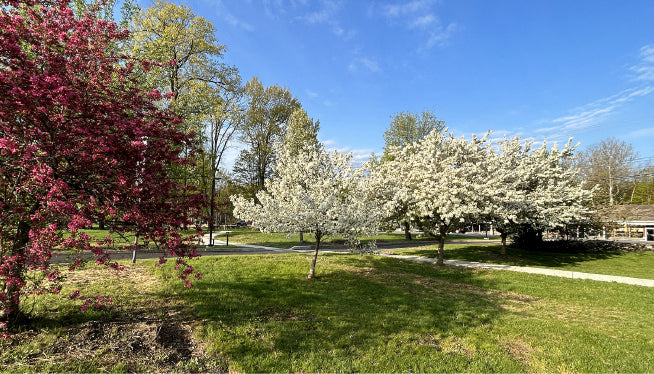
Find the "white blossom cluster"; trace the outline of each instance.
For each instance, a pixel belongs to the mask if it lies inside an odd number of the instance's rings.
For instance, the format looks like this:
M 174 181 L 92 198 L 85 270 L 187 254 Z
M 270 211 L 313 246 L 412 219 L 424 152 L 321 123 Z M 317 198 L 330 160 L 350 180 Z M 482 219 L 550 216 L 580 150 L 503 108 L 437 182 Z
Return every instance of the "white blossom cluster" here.
M 266 190 L 257 194 L 258 203 L 234 195 L 235 215 L 271 232 L 313 232 L 317 239 L 316 252 L 322 235 L 339 235 L 350 238 L 374 233 L 386 217 L 400 217 L 439 237 L 439 260 L 442 260 L 443 243 L 447 232 L 462 225 L 480 221 L 491 222 L 505 235 L 514 225 L 529 224 L 536 230 L 555 227 L 582 220 L 586 211 L 583 205 L 590 199 L 592 191 L 583 190 L 570 161 L 575 147 L 568 142 L 563 148 L 543 146 L 534 149 L 533 141 L 523 141 L 519 137 L 503 140 L 495 147 L 487 134 L 482 137 L 456 138 L 446 130 L 432 132 L 421 140 L 399 148 L 390 148 L 384 160 L 371 162 L 362 169 L 352 168 L 349 156 L 338 152 L 327 153 L 322 145 L 307 145 L 297 153 L 279 146 L 274 178 L 266 182 Z
M 442 132 L 434 131 L 420 141 L 412 143 L 402 148 L 389 149 L 387 161 L 379 163 L 373 167 L 370 177 L 377 186 L 378 196 L 388 212 L 405 211 L 407 218 L 428 231 L 446 233 L 449 228 L 463 221 L 469 220 L 488 212 L 489 208 L 487 204 L 488 191 L 492 184 L 488 177 L 488 161 L 493 153 L 487 135 L 481 138 L 474 137 L 469 141 L 463 138 L 454 138 L 446 129 Z
M 587 212 L 583 205 L 590 199 L 592 192 L 581 188 L 581 184 L 570 161 L 575 147 L 568 142 L 562 150 L 555 145 L 549 149 L 545 143 L 535 150 L 532 140 L 524 142 L 518 137 L 504 140 L 494 147 L 487 134 L 480 138 L 473 135 L 471 139 L 456 138 L 446 129 L 442 132 L 434 131 L 421 140 L 400 148 L 389 149 L 386 161 L 370 164 L 370 177 L 375 188 L 377 199 L 391 217 L 403 216 L 415 225 L 438 236 L 440 240 L 438 259 L 442 259 L 442 248 L 446 233 L 456 227 L 475 222 L 492 222 L 503 234 L 503 240 L 510 230 L 521 224 L 531 225 L 535 230 L 558 227 L 573 222 L 579 222 Z
M 532 141 L 523 141 L 518 137 L 510 139 L 505 138 L 499 144 L 499 152 L 494 154 L 490 164 L 491 179 L 495 187 L 488 199 L 491 214 L 487 217 L 501 233 L 504 244 L 507 234 L 518 225 L 529 225 L 535 230 L 562 228 L 567 224 L 583 222 L 588 216 L 587 204 L 592 197 L 592 190 L 582 189 L 577 170 L 571 166 L 575 148 L 570 141 L 561 149 L 555 144 L 552 148 L 548 148 L 546 143 L 535 149 Z
M 321 144 L 315 146 L 308 146 L 296 153 L 282 146 L 277 147 L 278 157 L 274 170 L 275 178 L 266 181 L 266 189 L 257 194 L 258 203 L 239 196 L 232 196 L 235 216 L 252 222 L 264 231 L 271 232 L 286 232 L 290 233 L 311 232 L 315 234 L 317 239 L 325 235 L 338 235 L 347 238 L 354 238 L 375 233 L 383 216 L 382 210 L 369 198 L 368 179 L 364 177 L 363 169 L 354 169 L 350 161 L 351 156 L 337 151 L 327 152 Z

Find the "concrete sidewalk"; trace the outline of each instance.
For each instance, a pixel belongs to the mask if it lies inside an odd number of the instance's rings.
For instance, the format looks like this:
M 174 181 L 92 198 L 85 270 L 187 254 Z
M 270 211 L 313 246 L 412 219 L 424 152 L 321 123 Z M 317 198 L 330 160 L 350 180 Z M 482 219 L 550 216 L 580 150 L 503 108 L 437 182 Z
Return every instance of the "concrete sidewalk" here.
M 484 263 L 468 261 L 452 260 L 444 260 L 444 264 L 454 266 L 483 269 L 498 270 L 504 270 L 527 273 L 561 277 L 576 279 L 584 279 L 608 282 L 612 282 L 649 287 L 654 287 L 654 279 L 645 279 L 611 275 L 595 274 L 554 269 L 527 267 Z M 411 256 L 388 254 L 380 254 L 383 256 L 421 262 L 436 263 L 437 259 L 417 256 Z

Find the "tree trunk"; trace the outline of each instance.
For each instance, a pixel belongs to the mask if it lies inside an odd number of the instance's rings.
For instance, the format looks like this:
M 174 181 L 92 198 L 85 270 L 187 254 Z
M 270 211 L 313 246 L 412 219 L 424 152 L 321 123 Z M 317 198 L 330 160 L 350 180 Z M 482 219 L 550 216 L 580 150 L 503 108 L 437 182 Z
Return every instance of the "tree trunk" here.
M 321 237 L 322 235 L 321 233 L 318 229 L 316 232 L 315 238 L 316 236 L 316 242 L 315 249 L 310 268 L 310 271 L 306 279 L 310 279 L 314 278 L 315 274 L 315 267 L 318 255 Z
M 407 219 L 407 221 L 404 221 L 404 226 L 405 240 L 412 240 L 411 234 L 410 231 L 410 223 Z
M 3 313 L 0 317 L 0 321 L 6 322 L 9 325 L 15 325 L 20 321 L 21 313 L 19 308 L 20 302 L 20 291 L 23 286 L 13 282 L 7 283 L 8 280 L 16 280 L 25 281 L 24 269 L 25 265 L 24 254 L 26 251 L 26 247 L 29 242 L 29 233 L 31 226 L 26 221 L 21 221 L 18 225 L 11 250 L 11 257 L 16 256 L 17 259 L 7 264 L 10 268 L 5 277 L 2 291 L 5 295 L 5 300 L 1 309 Z
M 445 240 L 447 233 L 447 226 L 442 226 L 439 228 L 438 245 L 438 252 L 437 265 L 443 265 L 444 263 L 444 246 Z
M 300 244 L 304 244 L 303 233 L 304 232 L 300 231 L 299 236 L 299 240 Z
M 134 245 L 132 252 L 132 257 L 131 261 L 132 263 L 136 263 L 136 247 L 138 243 L 138 234 L 135 234 L 134 242 L 133 246 Z
M 505 232 L 501 232 L 501 255 L 506 255 L 506 245 L 507 233 Z

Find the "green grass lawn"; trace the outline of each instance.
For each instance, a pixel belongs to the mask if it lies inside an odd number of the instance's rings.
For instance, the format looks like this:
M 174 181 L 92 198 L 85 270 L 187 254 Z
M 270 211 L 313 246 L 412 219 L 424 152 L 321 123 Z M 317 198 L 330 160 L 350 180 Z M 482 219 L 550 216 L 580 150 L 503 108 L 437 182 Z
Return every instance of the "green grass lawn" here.
M 155 269 L 152 261 L 142 261 L 117 275 L 92 267 L 73 274 L 62 294 L 80 287 L 83 292 L 114 297 L 114 302 L 99 311 L 82 313 L 78 309 L 81 302 L 53 296 L 39 296 L 41 302 L 32 305 L 35 319 L 17 332 L 14 340 L 0 343 L 0 371 L 7 372 L 141 372 L 146 371 L 187 372 L 192 371 L 273 372 L 654 372 L 654 288 L 509 272 L 444 267 L 377 256 L 350 254 L 321 254 L 318 259 L 316 279 L 306 280 L 311 256 L 298 253 L 289 254 L 203 257 L 191 263 L 204 276 L 190 288 L 184 288 L 171 264 Z
M 196 334 L 207 346 L 207 352 L 231 371 L 240 372 L 529 372 L 651 372 L 654 368 L 654 325 L 650 322 L 654 311 L 654 290 L 643 287 L 506 272 L 499 272 L 442 267 L 374 256 L 344 255 L 321 255 L 317 268 L 318 278 L 311 281 L 305 279 L 309 264 L 309 256 L 290 254 L 286 255 L 212 257 L 199 260 L 196 267 L 205 276 L 192 289 L 183 289 L 171 273 L 160 274 L 170 289 L 161 296 L 179 298 L 192 309 L 202 323 Z
M 444 255 L 445 259 L 461 260 L 523 266 L 530 266 L 601 274 L 625 276 L 648 279 L 654 279 L 654 252 L 607 251 L 596 253 L 570 253 L 531 251 L 508 246 L 506 256 L 500 254 L 501 246 L 494 244 L 464 245 L 458 244 L 446 244 Z M 406 255 L 413 255 L 437 258 L 437 246 L 420 247 L 395 250 L 391 253 Z

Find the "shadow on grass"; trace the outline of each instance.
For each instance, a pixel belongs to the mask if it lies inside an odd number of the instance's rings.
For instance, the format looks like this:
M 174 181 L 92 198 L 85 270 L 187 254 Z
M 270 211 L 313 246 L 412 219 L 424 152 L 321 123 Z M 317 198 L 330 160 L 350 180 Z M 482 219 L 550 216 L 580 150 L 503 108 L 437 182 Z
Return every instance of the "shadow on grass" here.
M 466 335 L 469 329 L 489 325 L 503 312 L 499 298 L 485 291 L 489 281 L 477 278 L 474 272 L 370 256 L 321 255 L 317 268 L 318 278 L 307 281 L 308 257 L 278 255 L 204 259 L 196 268 L 205 274 L 203 280 L 190 289 L 179 292 L 182 299 L 193 307 L 198 317 L 205 321 L 203 340 L 211 345 L 210 351 L 223 356 L 239 371 L 254 372 L 305 371 L 433 371 L 439 365 L 457 364 L 457 360 L 466 360 L 471 348 L 466 348 L 463 342 L 452 342 Z M 462 367 L 454 365 L 451 370 L 456 371 Z
M 583 251 L 559 252 L 555 252 L 540 250 L 525 250 L 509 246 L 507 248 L 506 255 L 501 255 L 501 245 L 450 245 L 446 244 L 444 256 L 447 259 L 492 263 L 522 266 L 555 267 L 575 266 L 587 261 L 602 260 L 623 256 L 626 252 L 615 250 L 595 252 Z M 427 249 L 408 249 L 397 253 L 433 258 L 437 257 L 437 248 L 429 248 Z

